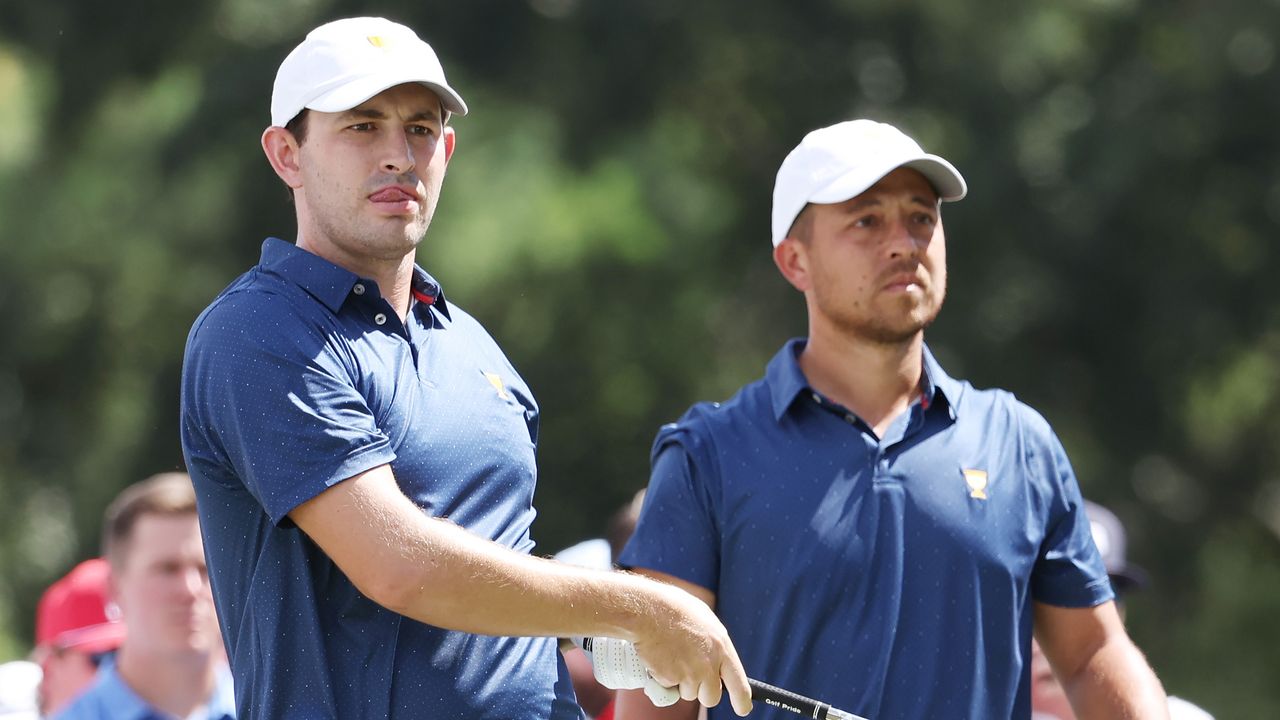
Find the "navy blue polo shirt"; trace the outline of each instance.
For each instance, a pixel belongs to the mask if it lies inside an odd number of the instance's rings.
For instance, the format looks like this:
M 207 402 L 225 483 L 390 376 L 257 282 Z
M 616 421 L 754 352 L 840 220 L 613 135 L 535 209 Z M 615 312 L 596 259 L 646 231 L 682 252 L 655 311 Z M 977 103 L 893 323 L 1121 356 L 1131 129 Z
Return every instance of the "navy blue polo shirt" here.
M 412 281 L 413 304 L 403 324 L 372 282 L 282 240 L 267 239 L 259 264 L 234 282 L 198 317 L 188 339 L 182 377 L 181 435 L 188 468 L 194 481 L 213 591 L 234 676 L 240 719 L 581 718 L 554 639 L 475 636 L 426 625 L 387 610 L 362 595 L 341 571 L 288 517 L 289 511 L 345 479 L 389 463 L 403 492 L 425 511 L 523 553 L 531 550 L 538 408 L 528 388 L 489 335 L 474 319 L 446 300 L 434 280 L 417 267 Z
M 1079 489 L 1063 449 L 1044 419 L 1004 390 L 979 390 L 947 376 L 926 348 L 921 400 L 893 422 L 881 439 L 858 417 L 811 390 L 796 361 L 804 341 L 791 341 L 770 362 L 765 376 L 723 404 L 695 404 L 677 423 L 662 427 L 654 444 L 652 477 L 636 531 L 620 559 L 624 565 L 658 570 L 709 589 L 749 675 L 868 717 L 907 720 L 1022 718 L 1030 716 L 1029 668 L 1033 600 L 1066 607 L 1090 607 L 1112 598 L 1109 581 L 1092 540 Z M 787 713 L 757 703 L 753 717 L 787 719 Z M 733 717 L 725 702 L 710 717 Z

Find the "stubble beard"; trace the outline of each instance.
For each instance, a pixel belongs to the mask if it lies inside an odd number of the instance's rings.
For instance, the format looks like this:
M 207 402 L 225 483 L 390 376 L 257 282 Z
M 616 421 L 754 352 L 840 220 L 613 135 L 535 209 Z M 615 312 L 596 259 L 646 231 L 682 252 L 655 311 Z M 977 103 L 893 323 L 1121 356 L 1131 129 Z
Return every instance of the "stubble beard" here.
M 842 335 L 876 345 L 889 346 L 899 346 L 911 341 L 937 318 L 944 303 L 946 291 L 945 284 L 935 292 L 926 292 L 925 297 L 919 301 L 909 297 L 902 298 L 888 311 L 882 311 L 863 305 L 843 305 L 822 294 L 817 295 L 818 306 Z
M 366 215 L 353 212 L 343 217 L 343 213 L 327 213 L 315 219 L 322 233 L 336 244 L 348 248 L 351 253 L 382 260 L 397 260 L 415 251 L 427 232 L 434 209 L 434 198 L 423 197 L 420 201 L 422 208 L 412 219 L 392 217 L 371 219 Z

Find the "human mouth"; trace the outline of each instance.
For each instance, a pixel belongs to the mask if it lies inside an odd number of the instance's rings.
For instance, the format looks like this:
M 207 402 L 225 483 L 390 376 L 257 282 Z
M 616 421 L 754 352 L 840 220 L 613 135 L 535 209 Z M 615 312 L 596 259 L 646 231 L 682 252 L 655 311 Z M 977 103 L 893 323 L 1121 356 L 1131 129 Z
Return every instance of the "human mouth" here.
M 913 274 L 901 274 L 890 277 L 884 284 L 884 289 L 891 291 L 908 291 L 912 289 L 922 289 L 924 283 L 917 275 Z
M 367 197 L 381 211 L 391 214 L 407 214 L 416 212 L 420 197 L 414 189 L 403 186 L 389 186 L 378 190 Z

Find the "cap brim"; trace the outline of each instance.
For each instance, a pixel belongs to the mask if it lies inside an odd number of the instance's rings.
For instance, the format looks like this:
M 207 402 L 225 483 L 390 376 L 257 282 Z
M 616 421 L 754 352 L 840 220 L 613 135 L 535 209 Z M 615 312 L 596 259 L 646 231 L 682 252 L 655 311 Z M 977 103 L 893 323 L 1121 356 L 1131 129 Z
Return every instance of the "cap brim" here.
M 1113 588 L 1117 594 L 1123 594 L 1146 587 L 1148 583 L 1147 573 L 1141 568 L 1132 565 L 1128 565 L 1108 572 Z
M 468 107 L 458 93 L 446 85 L 427 79 L 412 75 L 399 76 L 375 75 L 355 79 L 319 96 L 306 104 L 304 108 L 322 112 L 342 112 L 355 107 L 384 91 L 395 86 L 408 83 L 418 83 L 433 91 L 440 99 L 446 111 L 459 115 L 467 115 Z
M 89 654 L 116 650 L 121 646 L 125 638 L 126 629 L 123 623 L 117 622 L 109 622 L 77 629 L 63 633 L 51 644 L 66 649 L 72 649 Z
M 837 177 L 825 187 L 811 194 L 809 202 L 824 204 L 842 202 L 861 194 L 894 170 L 905 167 L 918 171 L 931 183 L 941 200 L 954 201 L 962 199 L 967 193 L 967 185 L 957 169 L 946 160 L 936 155 L 926 154 L 901 160 L 895 157 L 892 162 L 876 167 L 864 167 Z

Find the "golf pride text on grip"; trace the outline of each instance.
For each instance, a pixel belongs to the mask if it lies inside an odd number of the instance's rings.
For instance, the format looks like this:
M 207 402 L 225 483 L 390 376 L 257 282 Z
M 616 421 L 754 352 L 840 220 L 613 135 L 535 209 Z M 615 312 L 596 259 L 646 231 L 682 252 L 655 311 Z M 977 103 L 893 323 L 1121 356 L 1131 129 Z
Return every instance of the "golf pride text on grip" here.
M 866 719 L 831 707 L 830 705 L 754 679 L 748 679 L 752 692 L 752 699 L 782 709 L 816 720 L 866 720 Z

